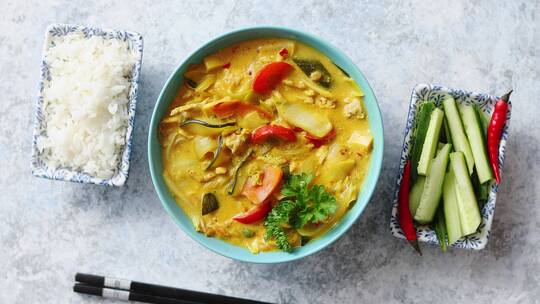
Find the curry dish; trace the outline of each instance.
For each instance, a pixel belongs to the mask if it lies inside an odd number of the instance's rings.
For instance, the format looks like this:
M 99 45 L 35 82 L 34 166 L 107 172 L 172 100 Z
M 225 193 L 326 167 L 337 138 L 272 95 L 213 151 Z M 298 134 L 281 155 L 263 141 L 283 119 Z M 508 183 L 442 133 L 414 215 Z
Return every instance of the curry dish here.
M 160 137 L 164 167 L 164 178 L 171 193 L 199 232 L 248 249 L 253 252 L 280 250 L 289 252 L 323 234 L 339 221 L 356 200 L 368 168 L 373 142 L 363 101 L 363 93 L 353 80 L 329 59 L 318 51 L 297 41 L 281 39 L 258 39 L 240 43 L 222 50 L 205 58 L 201 64 L 191 65 L 184 75 L 184 83 L 160 124 Z

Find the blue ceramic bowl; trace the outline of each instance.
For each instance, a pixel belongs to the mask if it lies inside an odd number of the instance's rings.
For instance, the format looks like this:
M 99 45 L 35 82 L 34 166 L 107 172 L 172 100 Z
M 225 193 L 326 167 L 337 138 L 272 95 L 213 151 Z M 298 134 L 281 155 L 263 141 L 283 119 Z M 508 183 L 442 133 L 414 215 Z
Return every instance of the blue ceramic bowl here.
M 261 263 L 275 263 L 295 260 L 319 251 L 332 243 L 347 231 L 358 218 L 366 206 L 375 188 L 380 173 L 383 157 L 383 150 L 384 144 L 382 119 L 376 98 L 365 77 L 350 59 L 338 49 L 322 39 L 307 33 L 283 27 L 262 26 L 241 29 L 230 32 L 213 39 L 199 48 L 180 64 L 170 76 L 162 90 L 155 105 L 150 124 L 148 146 L 148 157 L 152 180 L 158 195 L 165 209 L 174 219 L 177 224 L 192 238 L 211 250 L 224 256 L 242 261 Z M 367 109 L 370 127 L 374 140 L 371 163 L 356 203 L 352 209 L 347 212 L 340 222 L 324 235 L 295 250 L 291 253 L 279 252 L 269 252 L 254 254 L 243 248 L 229 244 L 216 238 L 211 238 L 195 231 L 191 221 L 186 215 L 170 193 L 163 179 L 163 166 L 161 154 L 161 148 L 158 138 L 158 126 L 168 107 L 172 101 L 178 89 L 183 83 L 183 75 L 190 64 L 202 62 L 203 58 L 231 45 L 247 40 L 267 37 L 272 37 L 292 39 L 305 43 L 319 50 L 350 75 L 357 83 L 365 94 L 364 102 Z

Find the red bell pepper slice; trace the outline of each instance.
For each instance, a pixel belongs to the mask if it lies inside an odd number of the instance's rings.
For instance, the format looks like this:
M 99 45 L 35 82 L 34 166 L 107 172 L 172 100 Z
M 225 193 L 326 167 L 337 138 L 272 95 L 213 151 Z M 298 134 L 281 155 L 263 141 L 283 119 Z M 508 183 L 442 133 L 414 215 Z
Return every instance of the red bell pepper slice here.
M 251 201 L 256 204 L 260 204 L 266 201 L 270 196 L 279 186 L 283 176 L 283 172 L 280 167 L 272 166 L 268 166 L 264 169 L 264 173 L 263 177 L 262 182 L 259 186 L 252 178 L 248 179 L 243 188 L 242 193 L 245 196 Z
M 287 142 L 292 142 L 296 140 L 296 135 L 292 129 L 277 125 L 264 125 L 254 130 L 250 137 L 250 141 L 256 144 L 262 143 L 266 141 L 267 139 L 271 138 L 275 138 L 280 139 Z
M 270 200 L 268 200 L 262 204 L 258 205 L 250 210 L 240 215 L 233 217 L 233 220 L 245 224 L 250 224 L 256 222 L 265 218 L 266 216 L 270 211 L 272 206 Z
M 332 129 L 329 133 L 322 137 L 317 137 L 307 132 L 306 133 L 305 138 L 309 141 L 317 148 L 321 146 L 327 142 L 331 140 L 336 137 L 336 133 L 335 129 Z
M 246 102 L 238 101 L 227 101 L 220 103 L 216 104 L 210 111 L 217 115 L 219 118 L 224 118 L 232 116 L 236 114 L 242 116 L 243 116 L 250 112 L 255 111 L 265 118 L 269 120 L 273 120 L 273 115 L 260 107 Z
M 274 62 L 267 64 L 261 68 L 255 77 L 252 87 L 254 91 L 260 94 L 266 94 L 271 92 L 293 69 L 292 65 L 285 62 Z

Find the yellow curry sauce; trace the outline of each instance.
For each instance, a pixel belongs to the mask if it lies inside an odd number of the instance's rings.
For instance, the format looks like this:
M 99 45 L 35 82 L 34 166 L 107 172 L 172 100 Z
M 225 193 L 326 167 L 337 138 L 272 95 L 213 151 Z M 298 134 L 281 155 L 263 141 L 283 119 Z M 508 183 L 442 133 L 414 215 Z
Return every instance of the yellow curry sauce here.
M 203 63 L 190 66 L 185 75 L 185 83 L 179 90 L 160 126 L 160 138 L 164 163 L 164 176 L 168 187 L 179 205 L 191 219 L 196 230 L 209 236 L 216 237 L 254 252 L 277 250 L 276 240 L 266 237 L 265 218 L 247 224 L 232 219 L 256 208 L 261 204 L 245 197 L 249 182 L 257 194 L 265 181 L 265 168 L 279 168 L 284 180 L 290 175 L 305 173 L 313 177 L 311 184 L 321 185 L 335 198 L 336 206 L 324 220 L 309 223 L 297 229 L 288 224 L 282 226 L 292 247 L 300 246 L 302 239 L 307 240 L 322 235 L 341 219 L 356 199 L 369 165 L 372 141 L 363 101 L 363 93 L 353 80 L 324 55 L 309 46 L 292 40 L 276 39 L 259 39 L 244 42 L 224 49 L 206 58 Z M 276 62 L 285 62 L 291 69 L 263 94 L 254 91 L 254 81 L 265 67 Z M 268 125 L 284 127 L 289 137 L 270 136 L 266 141 L 254 143 L 253 135 L 257 129 Z M 206 215 L 202 215 L 203 196 L 210 192 L 217 202 Z M 276 206 L 283 196 L 280 190 L 284 182 L 282 181 L 265 201 L 271 201 L 270 206 Z M 215 127 L 209 127 L 196 123 L 181 124 L 194 119 L 200 120 Z M 238 168 L 237 182 L 233 190 L 231 185 Z M 225 108 L 225 112 L 217 112 L 218 107 Z

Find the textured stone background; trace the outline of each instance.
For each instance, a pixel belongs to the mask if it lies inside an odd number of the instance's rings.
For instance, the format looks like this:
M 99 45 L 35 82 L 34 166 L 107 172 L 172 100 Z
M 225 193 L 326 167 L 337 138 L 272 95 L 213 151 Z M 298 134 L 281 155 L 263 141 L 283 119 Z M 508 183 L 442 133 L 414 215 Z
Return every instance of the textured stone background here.
M 473 303 L 540 303 L 540 251 L 539 156 L 540 36 L 540 1 L 453 1 L 449 3 L 434 1 L 318 1 L 302 3 L 281 0 L 256 2 L 228 1 L 12 1 L 0 0 L 0 193 L 0 303 L 101 303 L 100 299 L 79 296 L 71 292 L 73 274 L 78 271 L 100 273 L 193 289 L 284 303 Z M 326 250 L 297 262 L 278 265 L 253 265 L 233 261 L 210 252 L 187 237 L 164 212 L 154 192 L 147 167 L 146 133 L 151 111 L 160 89 L 170 72 L 190 52 L 209 39 L 228 30 L 254 24 L 285 25 L 315 33 L 339 46 L 363 70 L 378 97 L 384 118 L 386 138 L 384 167 L 377 190 L 364 214 L 347 234 Z M 437 247 L 424 247 L 424 257 L 419 257 L 402 241 L 393 238 L 389 232 L 390 203 L 400 150 L 408 100 L 412 87 L 419 82 L 436 83 L 453 87 L 499 94 L 511 87 L 515 89 L 514 104 L 504 175 L 490 242 L 486 249 L 480 252 L 453 250 L 443 255 Z M 132 30 L 144 35 L 145 47 L 131 171 L 127 186 L 119 189 L 50 181 L 32 177 L 30 173 L 31 137 L 41 49 L 45 26 L 55 21 Z

